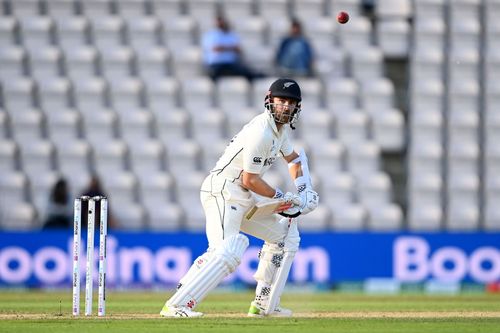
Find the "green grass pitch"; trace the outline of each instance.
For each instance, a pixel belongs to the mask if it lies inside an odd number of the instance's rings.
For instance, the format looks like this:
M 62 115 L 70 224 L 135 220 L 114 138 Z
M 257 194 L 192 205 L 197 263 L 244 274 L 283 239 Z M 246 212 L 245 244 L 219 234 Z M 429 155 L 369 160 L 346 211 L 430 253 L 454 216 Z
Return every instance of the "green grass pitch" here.
M 197 309 L 205 313 L 205 317 L 192 319 L 180 318 L 168 319 L 159 317 L 159 311 L 170 293 L 152 292 L 110 292 L 107 296 L 107 315 L 103 318 L 81 316 L 75 319 L 71 314 L 71 291 L 53 292 L 0 290 L 0 332 L 46 332 L 50 333 L 65 332 L 107 332 L 141 333 L 152 332 L 226 332 L 251 333 L 274 332 L 280 333 L 337 332 L 357 333 L 362 332 L 437 332 L 441 333 L 472 332 L 500 332 L 500 295 L 466 294 L 455 296 L 398 295 L 392 296 L 377 296 L 360 294 L 328 293 L 302 294 L 285 294 L 281 304 L 294 310 L 294 318 L 249 318 L 245 316 L 250 302 L 253 298 L 252 293 L 212 293 Z M 94 302 L 94 313 L 96 313 L 96 302 Z M 80 310 L 84 312 L 83 302 Z

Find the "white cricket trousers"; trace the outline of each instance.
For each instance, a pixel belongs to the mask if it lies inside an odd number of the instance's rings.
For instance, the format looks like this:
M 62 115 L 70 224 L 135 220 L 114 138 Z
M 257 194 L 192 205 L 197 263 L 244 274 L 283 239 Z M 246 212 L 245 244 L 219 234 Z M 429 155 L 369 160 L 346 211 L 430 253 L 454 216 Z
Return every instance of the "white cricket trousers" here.
M 251 192 L 243 188 L 243 187 L 213 173 L 210 173 L 201 186 L 200 198 L 206 215 L 206 232 L 209 245 L 209 249 L 217 248 L 223 240 L 230 236 L 237 235 L 240 231 L 271 243 L 281 242 L 286 236 L 288 231 L 288 221 L 275 214 L 262 219 L 249 221 L 244 218 L 245 213 L 254 205 L 257 199 L 253 196 Z

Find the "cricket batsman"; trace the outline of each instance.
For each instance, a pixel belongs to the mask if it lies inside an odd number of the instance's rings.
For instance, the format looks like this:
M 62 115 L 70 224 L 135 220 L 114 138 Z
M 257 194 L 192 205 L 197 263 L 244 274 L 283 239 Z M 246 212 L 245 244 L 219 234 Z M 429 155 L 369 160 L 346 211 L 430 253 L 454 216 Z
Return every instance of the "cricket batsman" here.
M 249 243 L 248 238 L 240 232 L 256 237 L 265 241 L 259 256 L 259 264 L 254 277 L 257 282 L 255 299 L 251 303 L 248 315 L 257 317 L 272 316 L 291 316 L 293 311 L 281 307 L 279 302 L 295 255 L 299 247 L 300 239 L 297 223 L 298 216 L 306 214 L 317 208 L 320 197 L 311 187 L 307 158 L 303 150 L 299 154 L 294 150 L 289 138 L 289 131 L 295 129 L 301 110 L 301 91 L 297 82 L 287 78 L 280 78 L 271 84 L 264 101 L 265 111 L 254 118 L 248 123 L 233 137 L 222 155 L 201 186 L 200 196 L 206 217 L 207 251 L 196 259 L 186 275 L 181 279 L 173 296 L 168 300 L 159 314 L 164 317 L 198 317 L 204 315 L 194 310 L 208 293 L 213 289 L 228 275 L 236 269 Z M 261 178 L 279 156 L 284 158 L 288 165 L 290 175 L 297 189 L 297 193 L 285 192 L 271 186 Z M 268 214 L 250 218 L 248 213 L 263 196 L 265 200 L 273 200 L 280 203 L 278 209 Z

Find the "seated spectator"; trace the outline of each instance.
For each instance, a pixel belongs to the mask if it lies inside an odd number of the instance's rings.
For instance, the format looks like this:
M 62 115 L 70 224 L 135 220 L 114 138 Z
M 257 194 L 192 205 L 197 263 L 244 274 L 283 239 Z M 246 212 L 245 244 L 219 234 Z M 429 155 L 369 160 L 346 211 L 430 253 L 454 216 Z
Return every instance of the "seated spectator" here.
M 47 210 L 47 217 L 43 227 L 45 229 L 65 229 L 72 228 L 73 216 L 73 207 L 68 184 L 64 178 L 60 178 L 54 185 L 50 193 Z
M 226 19 L 219 15 L 216 19 L 216 28 L 206 33 L 203 37 L 202 43 L 203 51 L 203 61 L 209 76 L 216 81 L 219 77 L 226 76 L 244 76 L 250 81 L 255 78 L 264 76 L 255 72 L 246 65 L 243 61 L 239 35 L 232 31 Z
M 275 61 L 278 71 L 278 75 L 283 76 L 311 76 L 314 74 L 313 67 L 313 61 L 314 57 L 311 45 L 307 38 L 303 33 L 301 23 L 296 19 L 292 19 L 290 30 L 289 34 L 281 39 L 280 45 L 276 54 Z
M 87 196 L 91 197 L 98 196 L 103 196 L 108 198 L 108 228 L 115 228 L 118 226 L 116 221 L 111 211 L 110 207 L 112 198 L 110 199 L 106 194 L 99 178 L 97 175 L 92 175 L 90 179 L 89 183 L 86 188 L 82 191 L 81 196 Z M 87 218 L 83 218 L 81 222 L 87 222 Z M 82 228 L 86 228 L 88 226 L 82 224 Z M 96 228 L 98 227 L 98 223 L 96 220 Z

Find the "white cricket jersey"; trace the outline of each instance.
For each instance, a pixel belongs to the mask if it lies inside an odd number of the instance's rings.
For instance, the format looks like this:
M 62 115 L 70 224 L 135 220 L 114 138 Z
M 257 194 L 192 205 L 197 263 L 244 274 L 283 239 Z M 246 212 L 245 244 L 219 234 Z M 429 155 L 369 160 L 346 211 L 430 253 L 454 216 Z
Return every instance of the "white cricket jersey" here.
M 216 164 L 215 168 L 211 172 L 216 174 L 234 183 L 241 184 L 241 176 L 243 171 L 250 173 L 262 175 L 269 169 L 276 159 L 278 155 L 281 157 L 289 155 L 294 151 L 289 139 L 289 125 L 282 126 L 279 132 L 272 116 L 267 111 L 256 116 L 248 123 L 233 137 Z

